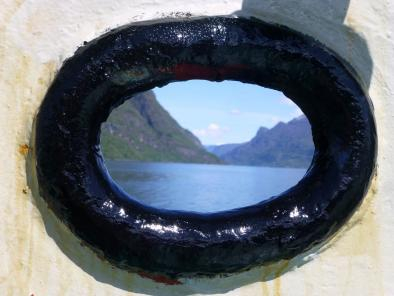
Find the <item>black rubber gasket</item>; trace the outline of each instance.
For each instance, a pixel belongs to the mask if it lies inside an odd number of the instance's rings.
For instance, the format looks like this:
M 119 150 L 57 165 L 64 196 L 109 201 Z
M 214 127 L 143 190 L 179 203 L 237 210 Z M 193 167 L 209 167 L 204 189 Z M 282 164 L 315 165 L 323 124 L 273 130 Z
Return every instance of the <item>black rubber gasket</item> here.
M 37 172 L 41 194 L 58 217 L 68 225 L 73 232 L 106 259 L 118 267 L 130 270 L 165 275 L 171 277 L 224 274 L 242 271 L 259 265 L 293 257 L 328 238 L 343 225 L 363 199 L 374 171 L 376 154 L 376 133 L 371 104 L 349 67 L 332 52 L 316 41 L 284 27 L 249 19 L 222 17 L 209 17 L 196 19 L 167 20 L 132 24 L 112 31 L 86 44 L 64 63 L 48 91 L 37 116 L 36 141 Z M 133 200 L 112 181 L 105 167 L 100 151 L 99 142 L 100 126 L 112 109 L 134 94 L 173 82 L 190 79 L 204 79 L 212 81 L 233 80 L 256 84 L 282 91 L 302 109 L 311 123 L 315 147 L 314 158 L 306 176 L 295 186 L 275 198 L 250 206 L 229 211 L 207 214 L 165 210 L 148 207 Z

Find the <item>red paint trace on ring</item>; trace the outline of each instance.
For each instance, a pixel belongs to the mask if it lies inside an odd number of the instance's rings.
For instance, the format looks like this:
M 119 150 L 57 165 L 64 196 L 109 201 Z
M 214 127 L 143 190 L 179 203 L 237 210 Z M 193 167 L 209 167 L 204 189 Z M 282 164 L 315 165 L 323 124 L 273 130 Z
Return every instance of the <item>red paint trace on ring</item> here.
M 169 278 L 163 275 L 159 275 L 151 274 L 144 272 L 141 271 L 137 274 L 141 276 L 141 277 L 150 279 L 158 283 L 161 283 L 167 285 L 181 285 L 182 283 L 178 280 Z

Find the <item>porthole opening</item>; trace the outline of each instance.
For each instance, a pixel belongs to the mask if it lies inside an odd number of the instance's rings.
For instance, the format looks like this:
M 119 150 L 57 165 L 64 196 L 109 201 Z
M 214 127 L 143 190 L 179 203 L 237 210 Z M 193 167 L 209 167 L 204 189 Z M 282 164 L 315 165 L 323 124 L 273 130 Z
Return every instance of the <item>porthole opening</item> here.
M 252 19 L 225 17 L 209 17 L 131 24 L 111 31 L 86 44 L 64 63 L 49 89 L 37 115 L 34 152 L 40 194 L 57 216 L 85 243 L 115 266 L 129 270 L 165 275 L 173 279 L 184 276 L 220 275 L 243 271 L 263 264 L 291 258 L 328 239 L 343 225 L 362 201 L 374 173 L 377 147 L 376 129 L 371 102 L 347 64 L 333 52 L 315 40 L 284 27 Z M 236 210 L 208 214 L 166 210 L 147 206 L 132 199 L 108 175 L 99 147 L 101 123 L 105 121 L 113 107 L 141 92 L 176 81 L 185 81 L 192 79 L 204 79 L 212 81 L 235 80 L 273 88 L 280 90 L 300 106 L 311 122 L 315 149 L 311 166 L 300 182 L 274 199 Z
M 176 82 L 135 95 L 113 110 L 107 120 L 101 127 L 101 147 L 107 168 L 114 181 L 133 199 L 155 208 L 209 213 L 223 211 L 252 205 L 276 196 L 293 186 L 304 176 L 313 156 L 314 148 L 309 121 L 298 107 L 281 92 L 251 84 L 234 81 L 214 82 L 203 80 L 191 80 L 183 82 Z

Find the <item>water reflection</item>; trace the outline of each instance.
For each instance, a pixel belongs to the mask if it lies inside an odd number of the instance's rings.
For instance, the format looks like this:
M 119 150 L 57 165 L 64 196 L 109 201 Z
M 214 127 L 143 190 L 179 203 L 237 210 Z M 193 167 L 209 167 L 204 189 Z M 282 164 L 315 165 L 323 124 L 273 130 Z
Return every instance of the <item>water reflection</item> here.
M 251 205 L 278 194 L 286 190 L 297 183 L 305 173 L 306 169 L 257 167 L 243 166 L 170 163 L 155 163 L 124 161 L 107 161 L 106 165 L 113 179 L 129 194 L 134 198 L 143 203 L 158 208 L 202 212 L 216 212 Z

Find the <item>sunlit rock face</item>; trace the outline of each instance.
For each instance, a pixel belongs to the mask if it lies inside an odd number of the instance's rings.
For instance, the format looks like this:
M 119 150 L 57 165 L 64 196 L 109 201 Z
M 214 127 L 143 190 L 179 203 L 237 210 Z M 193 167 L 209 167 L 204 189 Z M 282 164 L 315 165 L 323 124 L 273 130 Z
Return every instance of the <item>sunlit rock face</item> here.
M 394 90 L 392 53 L 394 46 L 392 39 L 393 30 L 390 21 L 394 16 L 394 9 L 383 1 L 352 1 L 338 10 L 339 1 L 331 1 L 324 5 L 314 1 L 299 1 L 292 3 L 288 1 L 224 1 L 133 1 L 116 1 L 105 3 L 90 1 L 81 3 L 36 1 L 25 2 L 9 1 L 0 12 L 0 37 L 5 41 L 0 48 L 0 60 L 3 68 L 0 74 L 0 113 L 1 155 L 0 212 L 3 222 L 0 226 L 0 292 L 12 295 L 72 295 L 77 293 L 103 295 L 129 295 L 135 293 L 150 295 L 170 295 L 200 293 L 206 294 L 251 295 L 342 295 L 392 295 L 394 290 L 391 278 L 394 264 L 391 252 L 394 248 L 393 215 L 394 205 L 390 198 L 394 186 L 391 173 L 394 160 L 393 142 L 392 97 Z M 158 284 L 141 276 L 114 269 L 81 244 L 53 215 L 39 198 L 35 181 L 32 133 L 35 115 L 48 86 L 64 59 L 70 56 L 83 41 L 92 39 L 108 29 L 134 21 L 170 16 L 177 17 L 173 7 L 182 7 L 183 12 L 198 15 L 219 15 L 235 13 L 254 16 L 286 25 L 310 35 L 326 44 L 349 62 L 359 75 L 374 104 L 380 142 L 377 175 L 364 202 L 345 227 L 326 247 L 290 261 L 280 262 L 268 267 L 250 271 L 225 279 L 181 280 L 182 285 L 170 285 Z

